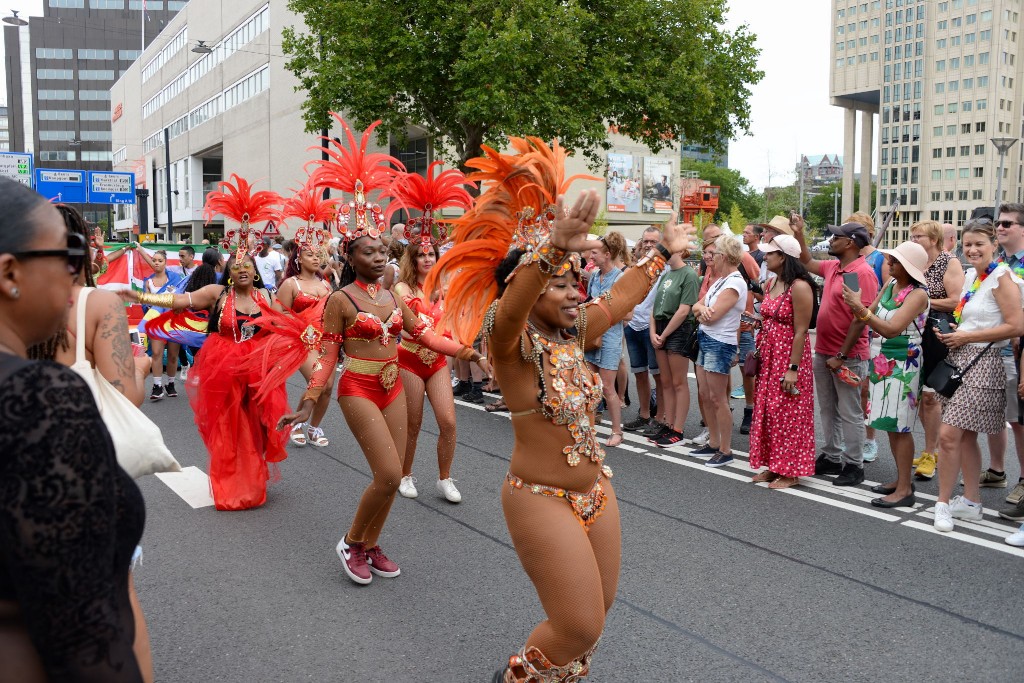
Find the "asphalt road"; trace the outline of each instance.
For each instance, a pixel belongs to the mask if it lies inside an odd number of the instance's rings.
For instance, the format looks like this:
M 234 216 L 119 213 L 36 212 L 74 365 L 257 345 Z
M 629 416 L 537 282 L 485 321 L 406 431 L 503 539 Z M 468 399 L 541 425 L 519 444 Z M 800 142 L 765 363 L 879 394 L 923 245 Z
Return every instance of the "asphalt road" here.
M 660 450 L 635 439 L 608 454 L 622 513 L 623 557 L 620 587 L 588 680 L 604 682 L 665 681 L 1024 681 L 1024 553 L 1001 542 L 1016 527 L 987 513 L 983 524 L 958 524 L 956 534 L 940 536 L 930 531 L 929 498 L 912 510 L 879 511 L 870 507 L 867 486 L 841 492 L 822 477 L 785 492 L 750 484 L 746 460 L 714 472 L 679 448 Z M 193 508 L 163 481 L 151 476 L 139 481 L 148 502 L 143 564 L 134 575 L 149 627 L 158 682 L 258 681 L 486 682 L 544 614 L 511 546 L 497 499 L 513 439 L 508 418 L 460 403 L 454 475 L 465 499 L 458 506 L 447 503 L 434 489 L 436 425 L 426 416 L 415 467 L 421 497 L 396 501 L 381 543 L 403 573 L 361 588 L 345 577 L 334 550 L 369 479 L 369 470 L 335 404 L 323 425 L 332 444 L 326 449 L 292 447 L 263 508 L 242 512 L 216 512 L 212 506 Z M 181 397 L 144 406 L 183 465 L 207 470 L 207 457 L 182 390 Z M 867 466 L 868 483 L 889 480 L 895 470 L 883 436 L 879 460 Z M 1002 508 L 1006 489 L 983 489 L 986 509 Z M 937 493 L 937 480 L 917 485 L 923 496 Z M 746 452 L 747 439 L 736 434 L 733 447 Z M 686 435 L 697 432 L 694 407 Z M 297 398 L 300 384 L 292 379 L 289 392 Z

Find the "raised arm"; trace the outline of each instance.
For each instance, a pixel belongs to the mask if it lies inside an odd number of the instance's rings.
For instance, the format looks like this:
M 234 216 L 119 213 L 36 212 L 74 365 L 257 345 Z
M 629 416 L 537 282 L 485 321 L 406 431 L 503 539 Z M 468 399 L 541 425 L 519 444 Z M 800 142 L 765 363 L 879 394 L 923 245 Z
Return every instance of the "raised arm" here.
M 125 301 L 168 308 L 178 311 L 186 309 L 201 310 L 208 310 L 214 305 L 224 290 L 224 286 L 213 284 L 201 288 L 193 292 L 182 294 L 154 294 L 142 293 L 129 289 L 118 290 L 117 294 Z
M 800 244 L 801 249 L 800 260 L 809 272 L 815 275 L 821 275 L 820 270 L 820 263 L 813 258 L 807 246 L 804 233 L 805 225 L 803 218 L 793 212 L 790 219 L 790 224 L 794 232 L 794 236 Z

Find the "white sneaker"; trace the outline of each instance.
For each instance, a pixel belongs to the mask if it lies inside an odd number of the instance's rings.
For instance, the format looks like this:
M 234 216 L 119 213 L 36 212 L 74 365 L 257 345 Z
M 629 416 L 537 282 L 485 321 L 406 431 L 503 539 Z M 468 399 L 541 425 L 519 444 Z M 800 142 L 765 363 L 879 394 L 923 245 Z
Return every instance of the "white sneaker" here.
M 874 462 L 878 456 L 878 443 L 873 439 L 865 440 L 862 450 L 863 461 L 866 463 Z
M 1005 539 L 1003 540 L 1009 545 L 1017 547 L 1024 547 L 1024 525 L 1023 523 L 1019 530 Z
M 934 519 L 933 526 L 937 531 L 944 532 L 951 532 L 954 528 L 953 519 L 950 510 L 950 505 L 936 501 L 934 508 Z
M 461 494 L 456 487 L 453 479 L 449 477 L 448 479 L 438 480 L 436 485 L 438 492 L 442 494 L 450 503 L 457 503 L 461 502 L 462 498 Z
M 183 382 L 187 381 L 189 366 L 184 366 L 180 368 L 179 379 Z
M 962 496 L 956 496 L 951 499 L 949 506 L 952 517 L 965 520 L 974 521 L 981 521 L 983 518 L 983 509 L 981 503 L 974 503 Z
M 698 446 L 705 446 L 708 444 L 710 436 L 707 428 L 704 428 L 702 432 L 696 436 L 686 441 L 686 443 Z
M 415 498 L 418 496 L 418 492 L 415 486 L 415 479 L 411 476 L 402 477 L 399 487 L 399 494 L 407 498 Z

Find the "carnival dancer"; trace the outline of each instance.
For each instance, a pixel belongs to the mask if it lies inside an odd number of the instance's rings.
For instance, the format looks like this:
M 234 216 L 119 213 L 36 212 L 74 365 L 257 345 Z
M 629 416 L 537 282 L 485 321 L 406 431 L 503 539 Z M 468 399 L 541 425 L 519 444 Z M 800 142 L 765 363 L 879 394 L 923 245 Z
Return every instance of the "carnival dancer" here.
M 428 168 L 425 177 L 417 174 L 407 174 L 396 181 L 389 192 L 395 201 L 392 205 L 421 212 L 421 216 L 411 219 L 403 229 L 407 245 L 400 261 L 398 280 L 392 289 L 428 327 L 433 328 L 443 311 L 443 301 L 438 291 L 431 297 L 424 294 L 423 283 L 439 257 L 439 245 L 447 241 L 447 229 L 443 223 L 434 219 L 433 212 L 448 208 L 470 209 L 472 205 L 472 198 L 465 188 L 466 181 L 463 172 L 452 169 L 440 173 L 435 177 L 434 170 L 442 164 L 434 161 Z M 456 440 L 455 404 L 445 357 L 419 344 L 404 332 L 397 348 L 408 413 L 408 429 L 405 455 L 399 493 L 408 498 L 415 498 L 418 494 L 412 474 L 413 463 L 423 417 L 424 395 L 429 399 L 439 430 L 437 445 L 438 477 L 436 488 L 450 503 L 458 503 L 463 499 L 450 472 L 455 452 Z
M 271 386 L 246 363 L 247 357 L 260 353 L 266 333 L 260 326 L 261 302 L 269 304 L 270 298 L 256 269 L 254 255 L 260 248 L 261 232 L 251 224 L 277 219 L 278 194 L 267 191 L 252 193 L 249 183 L 233 174 L 234 183 L 220 182 L 220 190 L 208 194 L 203 216 L 208 221 L 218 214 L 240 223 L 240 229 L 228 231 L 224 245 L 234 250 L 226 265 L 221 284 L 210 285 L 190 293 L 154 295 L 124 290 L 120 293 L 125 299 L 176 310 L 211 310 L 207 338 L 185 383 L 195 421 L 210 457 L 209 473 L 215 506 L 219 510 L 240 510 L 260 506 L 265 502 L 267 481 L 279 475 L 275 464 L 287 458 L 285 446 L 289 435 L 276 427 L 280 417 L 289 410 L 284 382 Z
M 339 227 L 347 257 L 341 280 L 342 288 L 328 297 L 323 322 L 322 351 L 297 412 L 282 416 L 280 426 L 306 422 L 332 374 L 342 348 L 346 357 L 338 392 L 340 407 L 373 472 L 373 480 L 364 492 L 350 528 L 335 547 L 346 573 L 355 583 L 370 584 L 373 574 L 392 578 L 400 574 L 399 566 L 385 555 L 378 542 L 400 482 L 406 441 L 407 417 L 397 353 L 397 341 L 403 329 L 416 342 L 436 352 L 469 360 L 490 371 L 485 357 L 468 347 L 434 334 L 398 297 L 378 284 L 386 266 L 388 250 L 380 235 L 387 228 L 381 207 L 366 200 L 365 193 L 390 186 L 401 165 L 395 158 L 382 154 L 366 154 L 366 147 L 377 121 L 366 130 L 358 147 L 348 125 L 337 115 L 332 113 L 344 129 L 349 147 L 332 140 L 333 149 L 326 151 L 332 160 L 318 163 L 312 179 L 321 187 L 329 187 L 351 195 L 354 199 L 339 206 Z M 269 321 L 276 330 L 288 334 L 296 328 L 283 314 L 268 312 Z M 355 227 L 349 227 L 348 220 L 354 213 Z
M 179 344 L 155 338 L 149 341 L 153 361 L 152 368 L 153 381 L 150 401 L 158 401 L 166 397 L 176 398 L 178 396 L 173 382 L 176 375 L 180 350 Z M 149 260 L 154 272 L 143 280 L 143 287 L 146 293 L 155 295 L 172 294 L 183 290 L 182 276 L 166 268 L 167 251 L 158 249 Z M 152 320 L 168 308 L 152 305 L 144 305 L 144 320 Z M 165 349 L 167 354 L 166 367 L 164 359 Z
M 525 645 L 493 679 L 499 682 L 577 681 L 585 675 L 617 589 L 621 549 L 618 505 L 592 418 L 603 393 L 600 379 L 587 367 L 583 355 L 611 325 L 623 319 L 646 295 L 670 255 L 690 247 L 686 231 L 669 220 L 661 243 L 624 274 L 608 293 L 587 304 L 579 305 L 579 253 L 601 245 L 586 238 L 601 203 L 595 191 L 584 191 L 568 213 L 564 209 L 564 193 L 575 177 L 563 181 L 566 152 L 555 142 L 551 148 L 541 140 L 509 138 L 518 155 L 509 156 L 484 147 L 485 156 L 467 162 L 481 172 L 468 176 L 490 186 L 469 212 L 455 222 L 455 246 L 435 265 L 424 287 L 428 291 L 448 277 L 446 308 L 439 329 L 451 329 L 459 340 L 473 340 L 487 309 L 483 326 L 495 364 L 496 377 L 512 415 L 515 444 L 501 496 L 507 525 L 519 558 L 534 585 L 548 618 L 532 631 Z

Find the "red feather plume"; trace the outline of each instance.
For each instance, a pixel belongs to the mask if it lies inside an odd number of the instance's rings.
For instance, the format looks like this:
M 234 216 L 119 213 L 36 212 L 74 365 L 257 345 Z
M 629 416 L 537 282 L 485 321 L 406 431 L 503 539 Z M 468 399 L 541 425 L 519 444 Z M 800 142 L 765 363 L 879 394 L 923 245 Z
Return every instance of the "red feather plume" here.
M 341 200 L 339 198 L 323 199 L 323 187 L 315 184 L 311 177 L 302 188 L 298 190 L 290 197 L 284 200 L 280 214 L 281 219 L 295 218 L 308 223 L 323 223 L 332 224 L 337 218 L 337 206 Z
M 321 138 L 329 141 L 329 148 L 310 148 L 325 152 L 331 158 L 327 160 L 315 160 L 308 164 L 314 167 L 311 176 L 314 182 L 319 185 L 351 194 L 356 193 L 356 181 L 361 181 L 363 192 L 389 187 L 398 173 L 406 171 L 404 165 L 396 158 L 383 153 L 366 153 L 372 131 L 380 124 L 380 119 L 366 129 L 358 145 L 350 128 L 341 116 L 334 112 L 329 113 L 342 125 L 347 144 L 342 144 L 331 138 Z
M 225 181 L 218 183 L 218 189 L 207 194 L 203 217 L 207 224 L 218 214 L 239 223 L 256 223 L 278 219 L 278 207 L 282 201 L 280 195 L 271 191 L 263 191 L 252 193 L 252 187 L 247 181 L 236 174 L 231 174 L 235 184 Z

